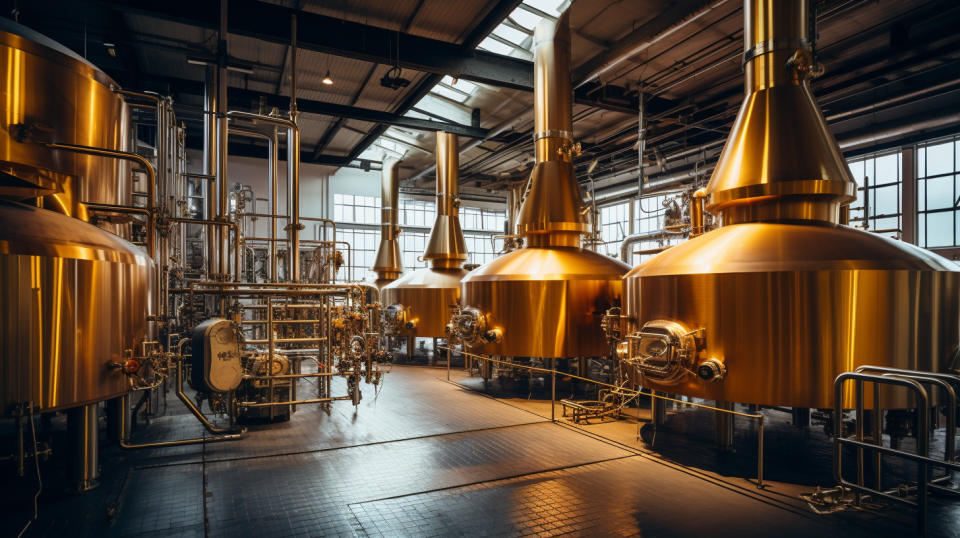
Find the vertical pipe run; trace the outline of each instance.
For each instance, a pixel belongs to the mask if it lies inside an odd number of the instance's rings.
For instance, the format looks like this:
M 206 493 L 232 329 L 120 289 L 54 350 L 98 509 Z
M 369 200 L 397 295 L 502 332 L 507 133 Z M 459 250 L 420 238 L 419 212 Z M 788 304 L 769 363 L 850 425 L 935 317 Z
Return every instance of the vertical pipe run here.
M 433 269 L 453 269 L 460 268 L 467 258 L 466 248 L 459 217 L 459 150 L 458 137 L 454 134 L 438 131 L 436 135 L 436 218 L 423 256 L 423 260 L 429 260 Z
M 217 123 L 215 114 L 217 110 L 217 94 L 216 71 L 212 66 L 207 66 L 206 71 L 205 90 L 204 123 L 203 175 L 216 177 L 219 149 L 217 134 Z M 205 231 L 207 246 L 207 279 L 216 280 L 219 261 L 217 241 L 220 231 L 213 227 L 206 227 Z M 210 221 L 216 220 L 217 216 L 218 191 L 219 181 L 205 181 L 205 218 Z
M 277 236 L 277 219 L 278 167 L 279 150 L 278 145 L 278 129 L 274 126 L 272 129 L 272 135 L 269 140 L 269 148 L 268 148 L 270 160 L 268 175 L 270 204 L 270 214 L 271 212 L 270 225 L 270 281 L 273 282 L 278 282 Z
M 297 18 L 295 14 L 291 18 L 291 87 L 289 115 L 294 127 L 289 128 L 287 133 L 288 197 L 290 219 L 288 232 L 290 240 L 290 281 L 295 282 L 300 281 L 300 242 L 299 233 L 302 228 L 300 221 L 299 177 L 300 169 L 300 132 L 295 126 L 298 118 L 296 99 L 297 87 Z
M 229 218 L 227 175 L 228 145 L 227 94 L 228 81 L 227 64 L 227 22 L 228 0 L 220 0 L 217 70 L 217 91 L 216 114 L 218 148 L 216 172 L 219 198 L 218 218 L 225 220 Z M 219 256 L 219 264 L 218 271 L 222 278 L 226 279 L 229 272 L 229 259 L 227 255 L 229 229 L 221 226 L 216 228 Z

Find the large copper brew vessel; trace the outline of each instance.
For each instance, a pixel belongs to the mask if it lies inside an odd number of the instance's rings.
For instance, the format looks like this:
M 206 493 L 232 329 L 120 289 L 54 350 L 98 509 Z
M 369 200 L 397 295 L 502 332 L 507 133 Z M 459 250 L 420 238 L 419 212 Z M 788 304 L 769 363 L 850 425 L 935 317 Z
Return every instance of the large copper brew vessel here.
M 0 172 L 7 176 L 2 183 L 2 192 L 5 197 L 23 199 L 39 194 L 49 194 L 45 203 L 71 216 L 86 218 L 86 213 L 79 202 L 127 204 L 131 195 L 128 166 L 121 161 L 67 152 L 52 151 L 32 141 L 68 143 L 124 151 L 128 148 L 129 110 L 121 96 L 112 89 L 119 87 L 107 75 L 67 48 L 28 28 L 3 17 L 0 21 L 0 72 L 4 79 L 0 104 Z
M 381 199 L 381 237 L 378 249 L 372 269 L 376 274 L 375 286 L 379 289 L 397 279 L 403 271 L 399 243 L 399 236 L 401 229 L 398 224 L 399 208 L 399 183 L 398 170 L 400 161 L 396 159 L 385 159 L 382 166 Z
M 960 268 L 948 260 L 917 247 L 838 224 L 840 206 L 854 200 L 855 184 L 812 96 L 808 79 L 812 65 L 807 39 L 808 3 L 790 0 L 746 0 L 745 5 L 745 100 L 707 188 L 711 200 L 706 209 L 720 216 L 722 227 L 664 251 L 631 271 L 624 279 L 623 341 L 617 352 L 638 383 L 657 390 L 723 401 L 802 407 L 831 407 L 834 377 L 864 364 L 930 371 L 945 370 L 960 341 Z
M 462 266 L 467 258 L 465 243 L 459 219 L 459 152 L 457 135 L 438 131 L 436 146 L 437 171 L 436 204 L 436 219 L 423 256 L 430 263 L 430 267 L 410 272 L 381 289 L 381 302 L 386 308 L 388 325 L 395 334 L 424 337 L 443 337 L 450 318 L 451 307 L 459 303 L 461 279 L 468 273 Z
M 600 327 L 601 317 L 608 308 L 620 302 L 621 277 L 629 268 L 619 261 L 580 247 L 580 235 L 589 229 L 581 210 L 583 203 L 572 165 L 577 149 L 572 140 L 572 91 L 570 79 L 570 33 L 568 12 L 555 21 L 544 20 L 535 28 L 535 125 L 536 163 L 532 171 L 528 191 L 517 221 L 518 233 L 524 237 L 525 247 L 506 254 L 470 272 L 463 280 L 459 332 L 474 353 L 527 357 L 560 358 L 608 355 L 609 349 Z
M 89 217 L 84 203 L 131 204 L 130 175 L 120 161 L 47 149 L 43 142 L 74 144 L 125 151 L 130 113 L 109 77 L 66 48 L 7 19 L 0 19 L 0 92 L 0 227 L 0 404 L 5 414 L 18 404 L 31 404 L 39 411 L 67 408 L 111 398 L 127 391 L 127 380 L 115 366 L 137 349 L 146 336 L 153 265 L 145 251 L 108 232 L 85 222 Z

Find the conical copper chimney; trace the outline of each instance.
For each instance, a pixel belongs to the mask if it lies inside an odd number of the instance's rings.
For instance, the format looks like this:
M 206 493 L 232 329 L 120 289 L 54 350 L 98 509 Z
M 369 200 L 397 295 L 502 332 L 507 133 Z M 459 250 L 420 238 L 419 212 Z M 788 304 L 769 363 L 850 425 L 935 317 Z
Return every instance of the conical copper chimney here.
M 398 239 L 401 230 L 398 224 L 399 206 L 399 185 L 398 170 L 400 161 L 396 159 L 384 159 L 382 173 L 381 220 L 381 237 L 379 246 L 372 270 L 377 274 L 376 286 L 380 288 L 398 278 L 403 270 Z
M 580 235 L 589 229 L 581 211 L 582 201 L 571 161 L 580 152 L 572 133 L 572 88 L 570 80 L 570 41 L 569 16 L 567 11 L 555 21 L 544 20 L 535 28 L 535 129 L 536 163 L 531 174 L 529 191 L 518 216 L 517 228 L 526 245 L 477 268 L 464 278 L 460 313 L 453 321 L 450 329 L 476 353 L 524 357 L 563 358 L 608 355 L 609 349 L 600 328 L 601 317 L 608 308 L 620 302 L 621 278 L 629 267 L 611 258 L 580 248 Z
M 960 341 L 960 269 L 954 263 L 915 246 L 838 224 L 840 206 L 853 200 L 855 184 L 810 91 L 809 77 L 813 69 L 808 41 L 808 3 L 795 0 L 746 0 L 744 5 L 746 95 L 738 117 L 708 185 L 709 211 L 719 214 L 723 226 L 666 250 L 632 270 L 624 279 L 623 340 L 617 350 L 624 369 L 640 384 L 656 390 L 721 401 L 771 405 L 827 408 L 833 406 L 833 381 L 839 374 L 866 365 L 929 371 L 945 371 Z M 884 394 L 884 405 L 907 405 L 890 391 Z M 851 393 L 846 391 L 843 404 L 853 405 Z
M 389 333 L 420 337 L 444 337 L 452 306 L 458 304 L 460 297 L 460 281 L 468 272 L 461 267 L 468 257 L 459 218 L 459 149 L 457 135 L 437 131 L 436 156 L 436 187 L 437 207 L 436 219 L 423 258 L 430 261 L 430 267 L 410 272 L 381 289 L 381 301 L 384 306 L 384 325 Z
M 436 269 L 459 269 L 467 259 L 465 243 L 459 219 L 459 151 L 457 134 L 437 132 L 436 151 L 436 218 L 422 259 L 430 261 L 432 267 Z

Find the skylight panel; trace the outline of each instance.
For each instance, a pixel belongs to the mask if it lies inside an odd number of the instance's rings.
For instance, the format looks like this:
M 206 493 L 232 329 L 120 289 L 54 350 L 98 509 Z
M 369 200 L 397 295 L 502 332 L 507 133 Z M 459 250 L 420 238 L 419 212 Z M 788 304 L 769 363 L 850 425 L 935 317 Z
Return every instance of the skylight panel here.
M 532 31 L 535 26 L 542 18 L 520 7 L 517 7 L 508 17 L 519 25 Z
M 457 123 L 466 124 L 471 124 L 471 117 L 469 109 L 454 104 L 444 100 L 435 95 L 428 94 L 416 104 L 416 108 L 426 112 L 431 113 Z
M 443 83 L 471 95 L 475 92 L 478 86 L 472 82 L 459 79 L 454 79 L 448 75 L 445 75 L 441 81 Z
M 478 46 L 478 48 L 494 53 L 504 55 L 509 55 L 513 52 L 513 48 L 505 44 L 499 42 L 487 36 Z
M 502 38 L 507 40 L 521 48 L 526 49 L 521 45 L 527 37 L 527 35 L 515 29 L 511 28 L 504 24 L 501 24 L 492 32 Z
M 566 5 L 566 0 L 524 0 L 524 3 L 530 6 L 553 16 L 559 16 L 561 12 L 561 6 Z
M 466 101 L 468 97 L 468 95 L 452 88 L 441 84 L 436 84 L 430 93 L 435 93 L 457 102 L 462 103 Z

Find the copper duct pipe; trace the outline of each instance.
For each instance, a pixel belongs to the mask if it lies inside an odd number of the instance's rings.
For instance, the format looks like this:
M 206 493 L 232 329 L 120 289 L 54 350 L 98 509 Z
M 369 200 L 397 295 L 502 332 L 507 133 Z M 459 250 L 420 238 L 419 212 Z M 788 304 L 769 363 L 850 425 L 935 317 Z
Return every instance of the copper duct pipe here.
M 707 187 L 711 199 L 706 209 L 721 216 L 723 224 L 764 221 L 803 220 L 838 222 L 840 205 L 854 200 L 856 187 L 836 142 L 812 96 L 809 80 L 819 69 L 815 64 L 807 38 L 809 21 L 808 2 L 792 0 L 746 0 L 744 6 L 744 43 L 745 99 Z
M 378 283 L 385 284 L 398 278 L 403 271 L 398 240 L 401 229 L 398 224 L 399 208 L 399 183 L 398 172 L 400 160 L 395 159 L 387 159 L 383 161 L 382 176 L 381 223 L 381 240 L 372 270 L 377 273 Z
M 567 10 L 557 21 L 543 20 L 536 26 L 534 34 L 535 64 L 535 125 L 534 132 L 536 163 L 531 175 L 528 194 L 519 213 L 517 225 L 519 234 L 526 236 L 529 246 L 580 246 L 580 234 L 587 232 L 589 227 L 581 211 L 582 200 L 572 165 L 572 158 L 579 154 L 579 145 L 573 143 L 572 124 L 572 88 L 570 76 L 570 39 L 569 14 Z
M 460 268 L 467 258 L 465 243 L 459 218 L 459 148 L 457 135 L 440 131 L 436 133 L 436 158 L 437 162 L 436 193 L 436 218 L 423 258 L 431 261 L 431 267 L 438 269 Z

